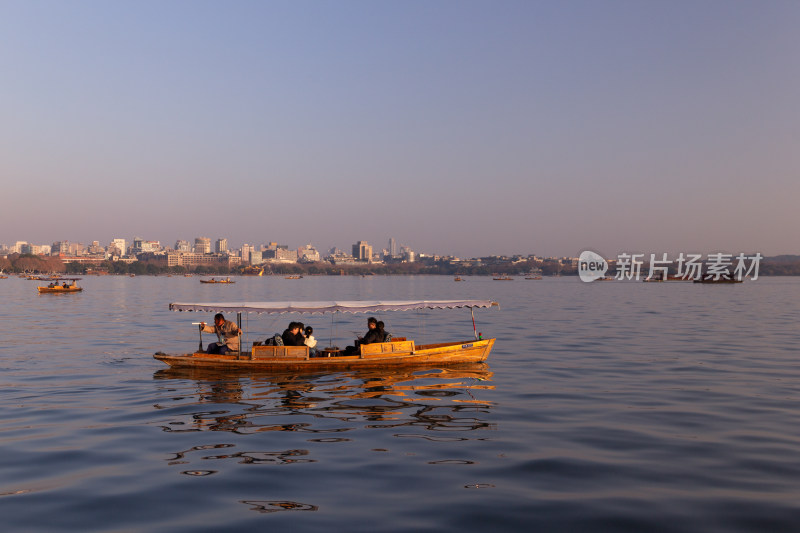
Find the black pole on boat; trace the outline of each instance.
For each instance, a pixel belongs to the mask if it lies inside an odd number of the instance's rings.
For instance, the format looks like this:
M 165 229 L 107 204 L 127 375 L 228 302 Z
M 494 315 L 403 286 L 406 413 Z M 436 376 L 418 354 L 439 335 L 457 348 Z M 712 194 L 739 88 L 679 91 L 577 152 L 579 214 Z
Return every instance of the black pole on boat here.
M 203 327 L 202 323 L 198 325 L 199 329 L 199 343 L 198 352 L 203 352 L 202 333 Z
M 242 316 L 241 312 L 237 312 L 237 325 L 238 329 L 237 336 L 238 334 L 237 353 L 237 360 L 241 358 L 241 345 L 242 337 L 241 339 L 242 325 Z

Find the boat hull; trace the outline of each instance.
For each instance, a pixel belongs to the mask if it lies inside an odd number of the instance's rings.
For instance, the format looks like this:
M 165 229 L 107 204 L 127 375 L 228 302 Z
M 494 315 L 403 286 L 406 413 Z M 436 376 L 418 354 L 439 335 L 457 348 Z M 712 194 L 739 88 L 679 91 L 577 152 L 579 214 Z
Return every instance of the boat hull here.
M 493 346 L 495 338 L 460 342 L 455 342 L 415 346 L 411 350 L 348 356 L 316 357 L 259 357 L 256 351 L 238 354 L 215 355 L 200 353 L 173 355 L 157 352 L 153 357 L 175 368 L 198 368 L 228 370 L 247 370 L 271 372 L 304 372 L 391 368 L 405 366 L 417 366 L 450 365 L 481 362 L 487 359 Z M 381 343 L 388 346 L 393 343 Z

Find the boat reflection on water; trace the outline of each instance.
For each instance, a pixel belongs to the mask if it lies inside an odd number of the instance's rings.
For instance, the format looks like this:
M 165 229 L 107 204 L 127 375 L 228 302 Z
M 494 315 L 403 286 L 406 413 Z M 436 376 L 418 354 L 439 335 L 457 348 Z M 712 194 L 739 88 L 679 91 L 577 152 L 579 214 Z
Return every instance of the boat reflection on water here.
M 363 370 L 316 375 L 259 375 L 240 372 L 234 374 L 195 369 L 162 369 L 153 374 L 161 390 L 160 398 L 154 407 L 164 413 L 160 426 L 177 448 L 165 458 L 166 464 L 181 475 L 199 478 L 237 471 L 241 468 L 286 465 L 303 466 L 287 477 L 284 470 L 267 470 L 251 488 L 255 496 L 268 495 L 270 499 L 252 498 L 237 500 L 251 511 L 266 513 L 293 511 L 316 511 L 322 507 L 333 508 L 342 504 L 338 492 L 326 490 L 326 480 L 335 480 L 339 483 L 357 483 L 365 474 L 395 464 L 396 458 L 416 455 L 411 450 L 441 446 L 450 451 L 456 442 L 463 442 L 468 451 L 470 442 L 486 440 L 481 430 L 493 430 L 491 417 L 492 375 L 486 363 L 474 363 L 441 369 L 394 369 L 390 371 Z M 474 464 L 460 455 L 429 460 L 426 464 Z M 341 461 L 330 459 L 342 453 L 342 446 L 353 446 L 355 460 Z M 376 456 L 364 457 L 364 442 L 371 442 L 367 447 Z M 420 468 L 412 462 L 407 468 Z M 382 435 L 376 429 L 389 430 Z M 353 464 L 363 461 L 360 468 Z
M 184 386 L 169 390 L 179 390 L 184 394 L 169 399 L 180 403 L 181 409 L 176 419 L 161 427 L 166 431 L 229 431 L 242 434 L 270 431 L 297 431 L 313 433 L 340 433 L 363 428 L 380 427 L 421 426 L 429 430 L 446 429 L 470 430 L 487 428 L 491 425 L 480 417 L 494 406 L 481 392 L 494 389 L 488 363 L 474 363 L 454 367 L 430 369 L 365 370 L 313 375 L 258 375 L 238 373 L 225 373 L 196 369 L 161 369 L 154 374 L 155 380 L 185 380 L 193 390 L 190 394 Z M 285 415 L 311 415 L 302 421 L 287 423 Z M 330 420 L 339 420 L 341 427 L 331 428 Z M 156 408 L 172 407 L 163 401 Z M 197 410 L 185 409 L 192 404 L 199 406 Z

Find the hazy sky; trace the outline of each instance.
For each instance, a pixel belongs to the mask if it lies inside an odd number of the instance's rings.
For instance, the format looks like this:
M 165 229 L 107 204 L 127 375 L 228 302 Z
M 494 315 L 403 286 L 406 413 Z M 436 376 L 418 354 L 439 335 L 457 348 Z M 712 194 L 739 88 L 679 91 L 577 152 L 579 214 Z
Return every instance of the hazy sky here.
M 465 1 L 104 1 L 0 1 L 0 243 L 109 240 L 138 236 L 172 246 L 176 239 L 228 237 L 231 247 L 275 241 L 282 244 L 348 248 L 359 239 L 384 248 L 390 236 L 418 251 L 471 257 L 494 254 L 576 255 L 587 247 L 608 256 L 621 252 L 728 252 L 800 253 L 797 207 L 800 191 L 800 1 Z

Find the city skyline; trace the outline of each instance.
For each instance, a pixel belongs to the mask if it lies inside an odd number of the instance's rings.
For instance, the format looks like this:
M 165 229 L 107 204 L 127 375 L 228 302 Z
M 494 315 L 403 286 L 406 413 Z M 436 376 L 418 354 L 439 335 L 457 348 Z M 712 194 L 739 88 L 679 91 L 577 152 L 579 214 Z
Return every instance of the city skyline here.
M 23 239 L 42 244 L 53 238 L 78 242 L 138 236 L 167 243 L 200 235 L 229 238 L 229 247 L 272 239 L 297 247 L 309 243 L 346 250 L 360 239 L 384 248 L 390 236 L 419 251 L 464 257 L 534 253 L 549 256 L 573 256 L 588 248 L 609 257 L 622 252 L 759 252 L 767 256 L 800 252 L 794 212 L 800 188 L 796 125 L 799 121 L 800 65 L 795 59 L 800 43 L 800 3 L 779 1 L 766 4 L 716 0 L 701 3 L 571 2 L 382 2 L 378 3 L 176 2 L 161 4 L 38 1 L 6 1 L 0 27 L 5 39 L 0 58 L 6 76 L 0 106 L 0 171 L 3 177 L 0 244 Z
M 391 255 L 395 255 L 398 249 L 413 248 L 403 243 L 399 243 L 393 238 L 388 238 L 385 247 L 359 239 L 356 243 L 346 246 L 320 246 L 310 242 L 298 246 L 294 246 L 276 241 L 265 239 L 255 242 L 246 242 L 236 245 L 236 241 L 230 241 L 226 236 L 216 237 L 197 236 L 190 239 L 181 238 L 165 241 L 145 238 L 138 236 L 132 238 L 118 236 L 105 242 L 95 239 L 76 241 L 65 239 L 48 240 L 49 242 L 35 242 L 28 240 L 16 239 L 9 243 L 0 242 L 0 250 L 15 248 L 22 244 L 38 247 L 44 246 L 48 247 L 65 244 L 82 246 L 86 248 L 97 245 L 105 248 L 115 246 L 128 249 L 134 246 L 137 241 L 143 243 L 146 248 L 154 246 L 159 249 L 170 249 L 178 251 L 189 251 L 194 250 L 203 253 L 218 253 L 232 250 L 253 249 L 266 249 L 272 247 L 283 247 L 294 250 L 310 247 L 326 250 L 345 250 L 362 243 L 379 252 L 385 250 Z M 394 243 L 394 252 L 392 247 Z

